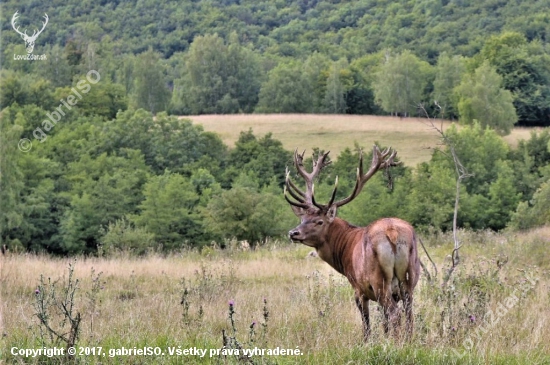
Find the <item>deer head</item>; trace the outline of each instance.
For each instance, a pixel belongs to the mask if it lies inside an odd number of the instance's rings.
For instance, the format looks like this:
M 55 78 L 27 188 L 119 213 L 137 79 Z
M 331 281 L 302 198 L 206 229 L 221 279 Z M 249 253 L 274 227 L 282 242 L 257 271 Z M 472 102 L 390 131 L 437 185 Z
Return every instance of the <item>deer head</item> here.
M 337 208 L 351 202 L 361 191 L 365 183 L 378 171 L 398 164 L 393 161 L 397 153 L 389 148 L 383 151 L 374 145 L 371 166 L 367 172 L 363 174 L 363 155 L 361 150 L 357 172 L 357 177 L 353 191 L 349 196 L 339 201 L 335 201 L 338 184 L 338 177 L 336 177 L 335 184 L 328 204 L 321 204 L 316 201 L 314 195 L 314 180 L 323 168 L 331 163 L 328 159 L 329 151 L 321 155 L 313 163 L 313 168 L 311 174 L 305 171 L 303 163 L 304 153 L 299 154 L 296 150 L 294 156 L 294 164 L 300 176 L 305 180 L 306 188 L 305 192 L 299 189 L 290 179 L 290 173 L 287 168 L 284 192 L 284 196 L 296 215 L 300 218 L 301 222 L 297 227 L 288 232 L 291 240 L 316 248 L 324 243 L 331 225 L 336 217 Z
M 37 38 L 42 32 L 45 28 L 47 24 L 49 19 L 47 14 L 45 13 L 43 25 L 42 29 L 39 32 L 37 29 L 34 31 L 32 36 L 26 35 L 26 28 L 24 33 L 19 31 L 19 27 L 16 27 L 16 21 L 18 17 L 18 11 L 13 16 L 11 22 L 13 28 L 17 33 L 21 35 L 21 36 L 25 42 L 26 50 L 28 54 L 32 53 L 34 48 L 35 42 Z

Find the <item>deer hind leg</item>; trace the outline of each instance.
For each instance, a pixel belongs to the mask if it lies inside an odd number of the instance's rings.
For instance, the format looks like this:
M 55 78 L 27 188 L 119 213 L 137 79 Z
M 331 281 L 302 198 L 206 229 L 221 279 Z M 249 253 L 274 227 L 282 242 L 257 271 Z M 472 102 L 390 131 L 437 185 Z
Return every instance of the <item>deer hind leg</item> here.
M 374 273 L 374 278 L 377 278 L 371 284 L 375 290 L 375 294 L 377 297 L 377 301 L 382 305 L 384 312 L 384 330 L 387 335 L 391 326 L 396 332 L 400 323 L 400 312 L 398 308 L 396 299 L 394 297 L 393 287 L 396 287 L 395 278 L 395 268 L 396 258 L 392 245 L 388 240 L 379 244 L 377 248 L 378 260 L 379 264 Z M 398 289 L 396 293 L 399 293 Z
M 406 281 L 400 284 L 400 289 L 401 297 L 403 301 L 403 306 L 405 311 L 406 321 L 406 331 L 409 338 L 412 334 L 414 325 L 413 310 L 413 292 L 410 281 Z
M 370 327 L 369 308 L 368 304 L 369 300 L 362 294 L 356 289 L 355 298 L 356 304 L 358 308 L 362 318 L 363 329 L 363 333 L 364 341 L 367 341 L 370 334 Z
M 401 319 L 401 315 L 398 307 L 396 302 L 391 293 L 391 286 L 381 292 L 380 298 L 380 302 L 383 308 L 384 314 L 384 331 L 387 335 L 389 333 L 391 328 L 394 335 L 398 335 L 398 330 Z
M 387 335 L 391 328 L 396 332 L 400 323 L 400 312 L 398 307 L 397 302 L 394 298 L 392 290 L 392 280 L 390 279 L 388 280 L 383 273 L 385 271 L 381 270 L 382 272 L 382 282 L 375 286 L 373 284 L 377 298 L 377 300 L 383 308 L 384 318 L 383 325 L 384 331 Z

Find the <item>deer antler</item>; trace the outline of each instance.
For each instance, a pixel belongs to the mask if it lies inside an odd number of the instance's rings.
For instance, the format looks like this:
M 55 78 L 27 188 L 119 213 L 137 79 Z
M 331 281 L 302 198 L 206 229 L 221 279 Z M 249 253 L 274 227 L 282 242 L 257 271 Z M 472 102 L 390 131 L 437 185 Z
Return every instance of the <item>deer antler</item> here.
M 329 152 L 320 155 L 317 160 L 313 160 L 313 168 L 311 173 L 306 172 L 303 163 L 304 153 L 300 154 L 296 150 L 294 156 L 294 163 L 299 174 L 304 178 L 306 185 L 306 191 L 304 192 L 297 187 L 290 179 L 290 172 L 287 167 L 284 191 L 285 199 L 292 205 L 306 209 L 314 207 L 325 210 L 334 204 L 338 207 L 342 206 L 352 201 L 361 191 L 366 182 L 378 171 L 394 166 L 399 165 L 394 160 L 397 154 L 395 150 L 388 148 L 381 152 L 376 144 L 373 148 L 373 156 L 371 166 L 367 172 L 363 174 L 363 152 L 360 151 L 359 165 L 357 169 L 357 176 L 355 185 L 351 194 L 347 197 L 334 203 L 338 185 L 338 176 L 335 180 L 335 185 L 328 204 L 320 204 L 315 201 L 314 194 L 314 185 L 313 181 L 318 175 L 322 169 L 332 162 L 327 160 Z M 291 200 L 286 193 L 288 193 L 295 201 Z
M 26 30 L 25 28 L 25 32 L 23 33 L 19 31 L 19 27 L 15 27 L 17 26 L 15 24 L 19 15 L 17 11 L 16 12 L 13 16 L 11 22 L 13 29 L 24 38 L 29 36 L 26 34 Z
M 328 158 L 329 151 L 319 156 L 317 160 L 313 160 L 313 168 L 311 173 L 306 172 L 303 162 L 305 151 L 300 155 L 296 150 L 294 154 L 294 164 L 299 174 L 304 178 L 306 185 L 306 192 L 301 191 L 290 179 L 290 173 L 287 167 L 286 174 L 284 193 L 285 199 L 292 205 L 306 209 L 314 207 L 321 209 L 325 209 L 332 204 L 326 205 L 319 204 L 315 201 L 314 194 L 314 185 L 313 181 L 324 167 L 328 166 L 332 162 L 326 158 Z M 287 193 L 288 192 L 296 201 L 293 201 L 288 198 Z M 336 188 L 336 186 L 331 199 L 331 203 L 334 199 Z
M 397 154 L 395 150 L 388 148 L 381 152 L 376 144 L 373 148 L 373 156 L 371 166 L 365 175 L 363 172 L 363 154 L 361 150 L 360 153 L 359 166 L 357 170 L 357 176 L 355 186 L 350 196 L 334 203 L 338 207 L 342 206 L 352 201 L 361 191 L 366 182 L 378 171 L 390 167 L 400 164 L 393 161 Z M 334 197 L 335 192 L 333 192 Z
M 16 27 L 16 22 L 19 16 L 18 12 L 16 11 L 17 12 L 13 15 L 11 23 L 14 30 L 19 34 L 26 40 L 35 40 L 42 32 L 45 28 L 49 20 L 49 18 L 47 14 L 44 15 L 45 21 L 43 22 L 43 26 L 41 30 L 35 29 L 32 36 L 28 36 L 26 33 L 26 28 L 24 33 L 23 33 L 19 31 L 19 27 Z
M 49 18 L 46 12 L 43 18 L 45 18 L 45 21 L 43 22 L 43 26 L 41 30 L 37 32 L 37 30 L 33 31 L 33 36 L 30 37 L 34 39 L 38 37 L 38 35 L 42 33 L 42 32 L 45 28 L 49 20 Z

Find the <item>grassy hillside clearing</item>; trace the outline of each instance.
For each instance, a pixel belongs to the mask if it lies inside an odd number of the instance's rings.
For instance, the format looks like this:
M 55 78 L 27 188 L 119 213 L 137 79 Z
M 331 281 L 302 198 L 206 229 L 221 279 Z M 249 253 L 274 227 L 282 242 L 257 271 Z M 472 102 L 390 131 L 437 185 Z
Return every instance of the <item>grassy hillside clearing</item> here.
M 365 148 L 369 148 L 375 142 L 396 148 L 399 156 L 406 165 L 413 166 L 421 162 L 428 161 L 434 148 L 438 146 L 439 140 L 438 134 L 430 127 L 427 120 L 423 118 L 405 118 L 378 116 L 316 114 L 256 114 L 244 115 L 204 115 L 188 117 L 195 123 L 202 124 L 206 130 L 218 133 L 226 144 L 233 146 L 241 131 L 246 131 L 251 128 L 257 136 L 262 136 L 269 132 L 273 133 L 274 138 L 280 140 L 285 148 L 292 151 L 297 148 L 310 150 L 314 147 L 330 150 L 333 157 L 338 156 L 341 151 L 347 147 L 353 148 L 355 142 Z M 504 139 L 514 147 L 519 139 L 528 139 L 532 129 L 524 128 L 515 128 L 511 134 Z M 451 122 L 436 120 L 438 126 L 442 125 L 445 130 Z

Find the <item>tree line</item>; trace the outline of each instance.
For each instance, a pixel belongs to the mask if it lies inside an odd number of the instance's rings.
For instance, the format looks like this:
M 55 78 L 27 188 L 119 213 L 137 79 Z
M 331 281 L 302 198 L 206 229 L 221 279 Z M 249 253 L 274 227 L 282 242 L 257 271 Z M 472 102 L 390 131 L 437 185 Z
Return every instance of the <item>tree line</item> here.
M 51 130 L 48 139 L 41 143 L 35 140 L 31 151 L 24 153 L 17 148 L 19 139 L 29 135 L 47 112 L 40 105 L 14 103 L 2 110 L 0 130 L 1 161 L 0 200 L 0 231 L 2 243 L 12 250 L 46 252 L 57 254 L 94 254 L 107 251 L 126 250 L 142 253 L 152 249 L 169 251 L 187 246 L 200 247 L 214 242 L 223 246 L 230 239 L 246 240 L 254 246 L 270 237 L 283 237 L 296 220 L 282 194 L 286 166 L 292 166 L 292 154 L 270 135 L 256 136 L 251 130 L 242 132 L 234 148 L 228 148 L 218 136 L 187 120 L 161 113 L 155 116 L 143 109 L 119 111 L 113 119 L 108 109 L 97 108 L 92 97 L 88 103 L 73 108 L 61 127 Z M 550 223 L 550 131 L 533 132 L 530 139 L 520 142 L 517 148 L 511 149 L 495 131 L 476 122 L 459 130 L 453 127 L 446 132 L 462 162 L 473 176 L 462 183 L 459 226 L 475 229 L 523 229 Z M 340 211 L 341 216 L 357 224 L 366 224 L 383 216 L 399 216 L 421 229 L 449 230 L 452 224 L 455 170 L 447 151 L 434 152 L 430 161 L 411 168 L 402 166 L 391 170 L 392 190 L 388 190 L 388 176 L 377 173 L 354 202 Z M 335 176 L 339 176 L 339 196 L 348 195 L 353 186 L 361 145 L 344 150 L 327 169 L 316 186 L 316 195 L 320 201 L 329 197 Z

